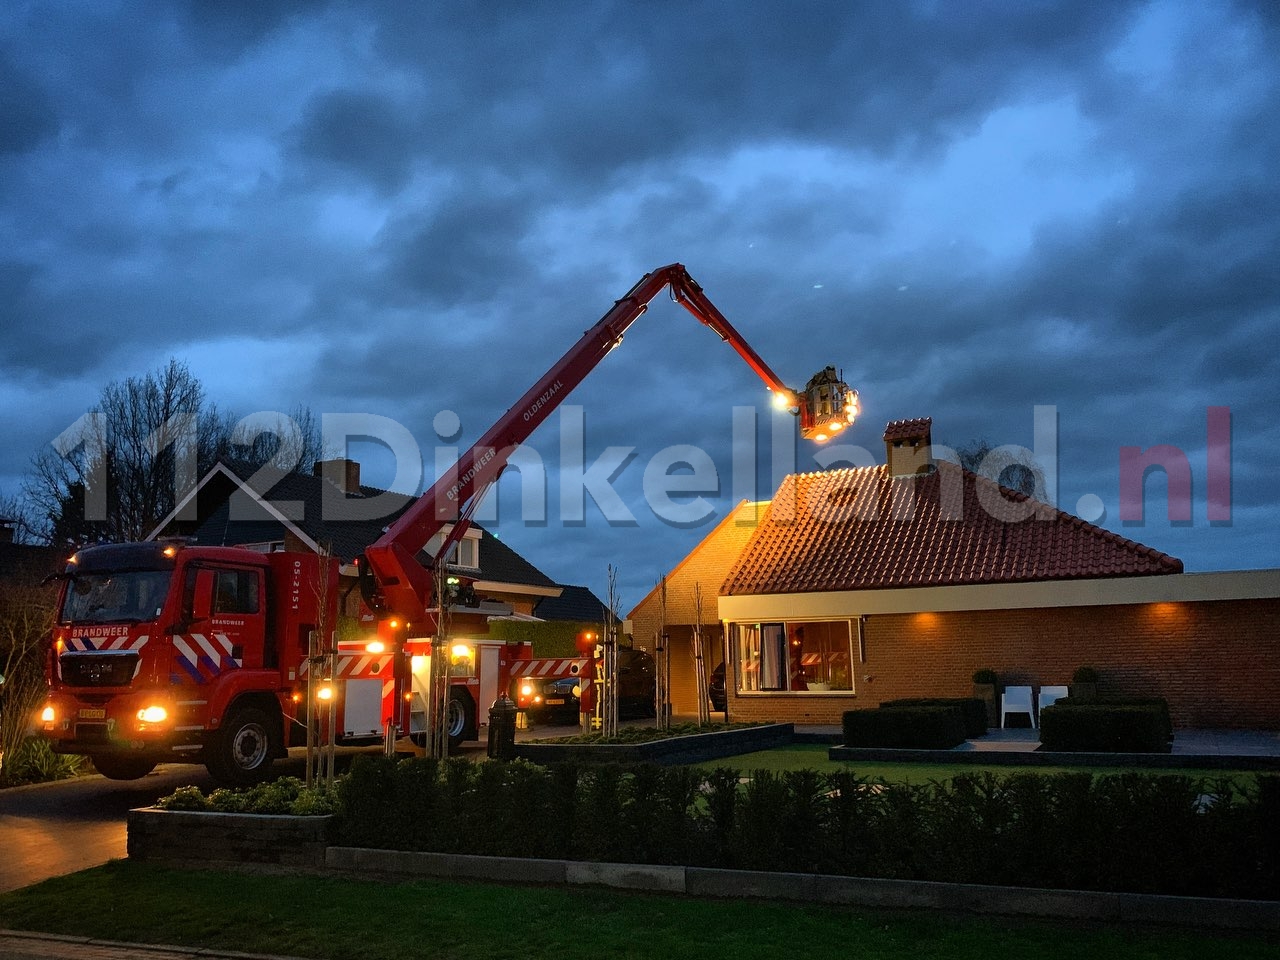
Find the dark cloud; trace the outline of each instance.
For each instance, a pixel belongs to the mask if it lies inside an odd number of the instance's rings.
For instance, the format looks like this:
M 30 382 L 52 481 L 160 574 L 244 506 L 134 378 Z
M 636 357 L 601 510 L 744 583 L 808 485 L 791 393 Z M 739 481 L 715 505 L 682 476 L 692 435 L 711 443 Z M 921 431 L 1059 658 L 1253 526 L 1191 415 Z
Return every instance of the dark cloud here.
M 879 456 L 885 420 L 933 415 L 938 441 L 1033 444 L 1032 405 L 1056 406 L 1061 505 L 1095 493 L 1116 514 L 1120 446 L 1171 444 L 1188 451 L 1202 488 L 1206 406 L 1233 408 L 1238 516 L 1233 527 L 1170 528 L 1156 503 L 1136 535 L 1201 569 L 1275 562 L 1256 526 L 1275 523 L 1272 477 L 1278 293 L 1280 37 L 1272 3 L 1069 3 L 543 4 L 189 3 L 0 12 L 0 81 L 8 93 L 0 126 L 0 315 L 11 334 L 0 351 L 0 386 L 46 415 L 7 422 L 0 494 L 12 491 L 33 450 L 74 420 L 107 381 L 144 372 L 173 354 L 191 360 L 212 397 L 233 408 L 365 412 L 400 420 L 433 459 L 432 417 L 447 408 L 462 417 L 464 444 L 480 434 L 647 270 L 679 259 L 783 380 L 797 386 L 829 362 L 862 390 L 867 414 L 847 439 Z M 585 410 L 588 463 L 611 444 L 637 448 L 614 484 L 623 503 L 641 506 L 643 466 L 671 443 L 703 447 L 722 476 L 716 517 L 730 507 L 734 405 L 756 405 L 757 491 L 770 491 L 773 418 L 758 378 L 715 336 L 662 297 L 572 396 Z M 635 529 L 561 529 L 554 487 L 549 522 L 526 528 L 504 511 L 507 540 L 562 579 L 587 582 L 610 561 L 623 567 L 633 601 L 704 532 L 673 529 L 640 509 Z M 558 419 L 532 438 L 554 481 L 560 475 Z

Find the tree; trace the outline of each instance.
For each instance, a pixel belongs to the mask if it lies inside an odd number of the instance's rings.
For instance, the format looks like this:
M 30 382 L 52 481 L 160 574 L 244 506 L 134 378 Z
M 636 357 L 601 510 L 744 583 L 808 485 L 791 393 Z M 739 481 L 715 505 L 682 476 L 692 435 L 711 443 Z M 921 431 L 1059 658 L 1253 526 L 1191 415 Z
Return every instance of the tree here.
M 309 409 L 297 408 L 292 415 L 258 414 L 240 420 L 221 413 L 207 399 L 202 385 L 184 362 L 171 358 L 165 366 L 146 375 L 113 382 L 104 388 L 96 405 L 34 457 L 24 489 L 32 513 L 38 514 L 42 536 L 51 543 L 121 542 L 145 538 L 219 459 L 253 470 L 271 461 L 277 478 L 321 456 L 320 431 Z
M 974 473 L 1000 484 L 1005 487 L 1042 501 L 1047 499 L 1044 470 L 1026 451 L 1020 457 L 1016 448 L 1005 446 L 993 447 L 989 440 L 983 438 L 971 440 L 956 450 L 960 465 Z
M 0 686 L 0 782 L 6 779 L 4 759 L 12 756 L 27 735 L 46 690 L 44 671 L 46 644 L 53 618 L 54 591 L 39 585 L 35 565 L 0 580 L 0 675 L 4 678 Z

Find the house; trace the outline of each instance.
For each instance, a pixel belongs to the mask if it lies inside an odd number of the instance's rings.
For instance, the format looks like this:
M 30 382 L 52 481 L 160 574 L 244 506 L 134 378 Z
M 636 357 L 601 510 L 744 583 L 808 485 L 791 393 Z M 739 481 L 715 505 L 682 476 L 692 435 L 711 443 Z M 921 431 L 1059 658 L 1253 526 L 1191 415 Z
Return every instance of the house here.
M 267 552 L 282 550 L 310 552 L 328 551 L 342 562 L 344 613 L 355 615 L 358 602 L 355 561 L 417 498 L 360 484 L 360 464 L 347 459 L 317 462 L 311 475 L 296 473 L 274 478 L 266 491 L 257 489 L 251 479 L 225 463 L 216 464 L 149 536 L 149 540 L 180 535 L 202 545 L 236 545 Z M 480 609 L 493 615 L 533 621 L 544 619 L 533 612 L 540 603 L 559 598 L 565 590 L 490 532 L 473 523 L 449 556 L 449 569 L 472 580 Z M 424 547 L 424 555 L 433 556 L 442 540 L 438 537 Z
M 844 711 L 904 697 L 969 695 L 973 671 L 992 667 L 1006 684 L 1063 684 L 1083 664 L 1099 670 L 1104 692 L 1166 697 L 1178 726 L 1280 728 L 1280 641 L 1275 626 L 1280 609 L 1280 570 L 1187 574 L 1178 560 L 991 482 L 951 463 L 932 461 L 931 420 L 891 422 L 885 432 L 885 465 L 790 476 L 783 482 L 720 584 L 717 608 L 729 670 L 730 717 L 834 724 Z M 724 567 L 712 533 L 680 566 L 692 565 L 701 551 Z M 631 615 L 637 624 L 652 616 L 652 594 Z M 676 711 L 696 709 L 696 703 L 675 702 Z

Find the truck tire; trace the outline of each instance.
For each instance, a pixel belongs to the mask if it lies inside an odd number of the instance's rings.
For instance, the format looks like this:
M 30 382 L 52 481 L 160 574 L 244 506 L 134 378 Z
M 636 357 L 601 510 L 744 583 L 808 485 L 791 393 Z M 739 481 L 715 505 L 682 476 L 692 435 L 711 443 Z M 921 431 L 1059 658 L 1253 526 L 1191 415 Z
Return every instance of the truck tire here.
M 264 779 L 272 764 L 279 725 L 264 711 L 254 708 L 243 708 L 234 711 L 223 725 L 210 746 L 206 766 L 212 777 L 221 783 L 232 785 L 248 785 Z
M 100 774 L 109 779 L 123 781 L 140 779 L 150 773 L 156 765 L 157 762 L 143 758 L 125 755 L 100 755 L 92 758 L 94 766 Z
M 446 723 L 446 728 L 449 739 L 449 747 L 452 753 L 466 738 L 467 734 L 475 729 L 475 708 L 470 696 L 466 692 L 453 688 L 450 693 Z

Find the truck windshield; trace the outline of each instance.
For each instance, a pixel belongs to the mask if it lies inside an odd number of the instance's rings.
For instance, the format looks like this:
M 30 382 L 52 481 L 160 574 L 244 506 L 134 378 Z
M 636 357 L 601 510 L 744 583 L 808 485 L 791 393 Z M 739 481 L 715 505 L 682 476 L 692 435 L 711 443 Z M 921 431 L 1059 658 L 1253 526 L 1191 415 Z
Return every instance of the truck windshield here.
M 76 574 L 70 581 L 63 600 L 59 618 L 59 622 L 100 623 L 149 620 L 158 616 L 164 604 L 172 574 L 170 571 L 129 571 L 125 572 Z

